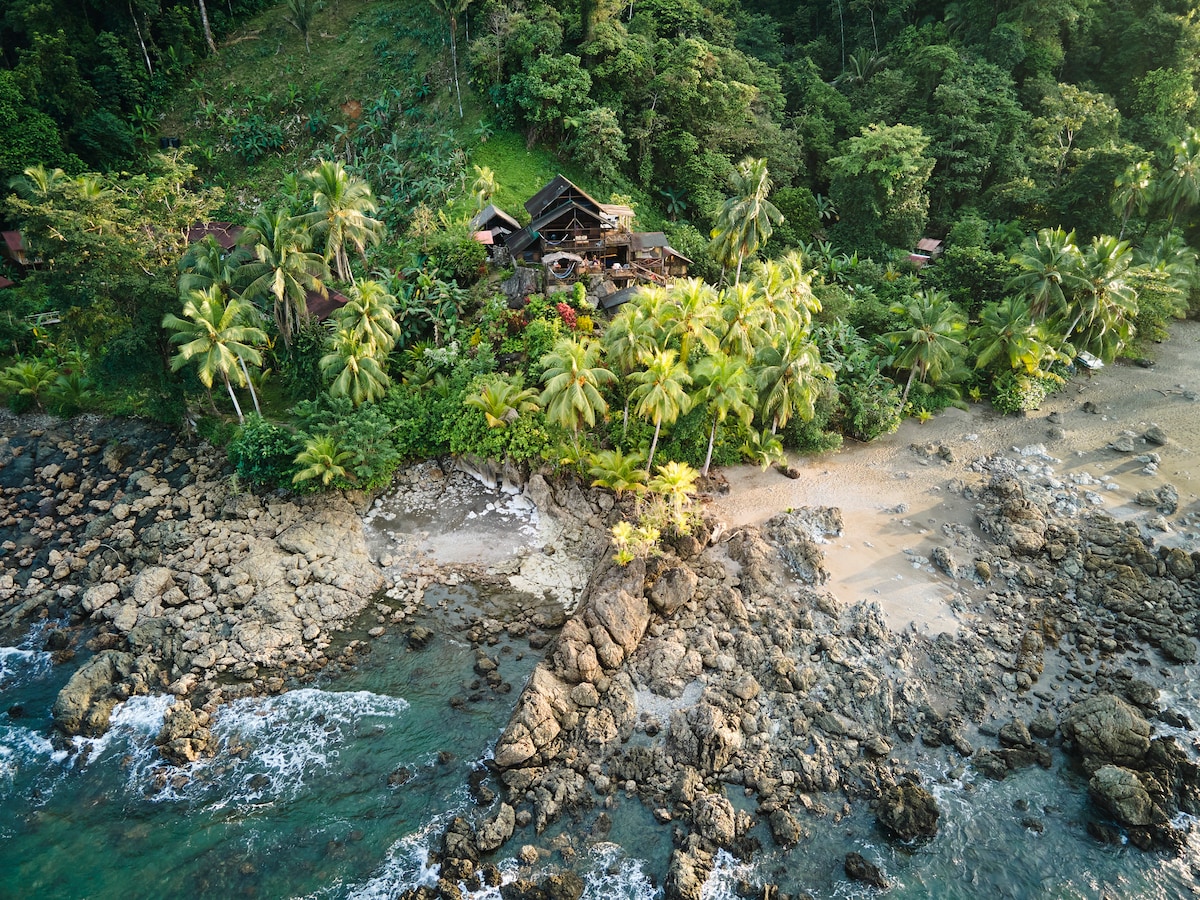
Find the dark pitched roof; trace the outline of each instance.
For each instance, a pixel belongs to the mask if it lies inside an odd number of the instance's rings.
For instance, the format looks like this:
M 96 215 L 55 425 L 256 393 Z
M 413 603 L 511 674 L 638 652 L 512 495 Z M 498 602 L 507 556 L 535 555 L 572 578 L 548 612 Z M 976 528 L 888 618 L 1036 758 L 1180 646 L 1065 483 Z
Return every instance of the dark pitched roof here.
M 536 217 L 564 193 L 575 192 L 592 207 L 592 211 L 601 214 L 603 205 L 563 176 L 559 174 L 525 203 L 525 207 L 532 217 Z
M 227 222 L 208 222 L 194 225 L 187 230 L 187 240 L 189 244 L 194 244 L 211 235 L 224 250 L 229 251 L 235 246 L 244 228 Z
M 520 224 L 512 217 L 502 210 L 492 204 L 489 204 L 471 219 L 469 226 L 473 231 L 488 230 L 493 230 L 499 227 L 505 228 L 511 232 L 516 232 L 521 228 Z
M 326 296 L 322 296 L 318 291 L 308 291 L 306 297 L 306 305 L 309 315 L 319 321 L 323 321 L 344 305 L 349 302 L 349 298 L 337 291 L 329 288 Z
M 5 289 L 14 285 L 16 283 L 8 278 L 0 274 L 0 289 Z
M 631 246 L 634 251 L 642 251 L 654 248 L 666 247 L 668 244 L 664 233 L 660 232 L 640 232 L 631 234 Z
M 16 231 L 5 231 L 1 233 L 4 241 L 10 253 L 19 253 L 24 252 L 24 245 L 23 238 L 20 232 Z
M 633 299 L 643 287 L 635 284 L 618 290 L 613 293 L 599 299 L 597 304 L 600 309 L 607 311 L 613 310 Z

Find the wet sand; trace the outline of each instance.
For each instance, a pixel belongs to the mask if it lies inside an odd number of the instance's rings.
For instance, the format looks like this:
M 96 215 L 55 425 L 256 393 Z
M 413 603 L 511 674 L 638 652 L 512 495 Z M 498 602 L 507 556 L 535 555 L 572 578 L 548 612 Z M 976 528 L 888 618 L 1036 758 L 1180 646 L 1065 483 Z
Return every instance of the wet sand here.
M 1177 322 L 1170 341 L 1150 348 L 1151 368 L 1120 362 L 1089 375 L 1080 374 L 1026 416 L 1001 416 L 986 405 L 972 404 L 969 410 L 950 409 L 923 424 L 907 419 L 897 433 L 864 445 L 850 440 L 839 452 L 790 458 L 801 474 L 794 481 L 776 471 L 743 465 L 725 470 L 731 491 L 713 501 L 709 509 L 730 526 L 761 523 L 779 512 L 804 506 L 832 506 L 841 508 L 845 530 L 826 547 L 826 564 L 832 577 L 824 587 L 844 602 L 876 600 L 893 630 L 911 626 L 931 634 L 958 629 L 954 597 L 973 586 L 953 580 L 928 562 L 945 529 L 976 529 L 975 503 L 961 496 L 954 481 L 978 486 L 985 477 L 969 468 L 980 457 L 998 455 L 1021 456 L 1021 450 L 1041 445 L 1057 462 L 1047 464 L 1057 479 L 1076 485 L 1116 517 L 1147 523 L 1158 513 L 1133 501 L 1138 492 L 1173 485 L 1179 493 L 1179 511 L 1168 519 L 1169 532 L 1153 531 L 1160 543 L 1194 549 L 1200 539 L 1200 321 Z M 1142 436 L 1155 424 L 1168 436 L 1166 445 L 1149 444 Z M 1119 452 L 1108 445 L 1127 432 L 1133 439 L 1133 452 Z M 1157 472 L 1147 472 L 1146 454 L 1158 455 Z M 935 454 L 938 447 L 948 447 L 953 460 L 946 462 Z

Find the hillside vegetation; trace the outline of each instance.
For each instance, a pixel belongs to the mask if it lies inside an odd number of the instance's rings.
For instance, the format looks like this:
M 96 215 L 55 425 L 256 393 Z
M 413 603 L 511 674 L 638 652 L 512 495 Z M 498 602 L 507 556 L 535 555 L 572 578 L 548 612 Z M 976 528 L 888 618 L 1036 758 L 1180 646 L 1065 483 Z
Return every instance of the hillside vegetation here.
M 54 4 L 17 2 L 1 24 L 0 118 L 22 138 L 0 156 L 0 174 L 13 179 L 4 214 L 41 263 L 28 271 L 11 264 L 3 338 L 15 353 L 0 382 L 14 408 L 91 409 L 190 420 L 229 449 L 241 478 L 296 490 L 381 485 L 403 458 L 452 452 L 566 466 L 619 492 L 664 497 L 656 517 L 621 538 L 632 554 L 662 527 L 685 528 L 682 500 L 709 465 L 837 446 L 846 436 L 867 440 L 954 403 L 988 400 L 1005 413 L 1035 408 L 1079 362 L 1151 354 L 1171 318 L 1197 311 L 1196 211 L 1200 208 L 1200 142 L 1195 99 L 1200 29 L 1187 3 L 1155 0 L 1137 10 L 1092 2 L 778 3 L 767 0 L 580 0 L 576 3 L 352 0 L 209 4 L 211 49 L 194 5 L 148 0 L 124 16 L 98 4 L 82 22 Z M 502 296 L 498 285 L 512 270 L 492 264 L 466 225 L 488 201 L 527 222 L 523 202 L 560 172 L 601 201 L 633 206 L 641 230 L 661 230 L 690 261 L 693 278 L 645 289 L 610 320 L 593 307 L 600 286 L 586 278 L 564 293 Z M 187 241 L 187 226 L 218 219 L 246 227 L 234 249 Z M 338 290 L 350 301 L 322 325 L 306 315 L 308 299 Z M 943 241 L 930 260 L 913 255 L 921 238 Z M 46 312 L 61 322 L 39 328 L 26 316 Z

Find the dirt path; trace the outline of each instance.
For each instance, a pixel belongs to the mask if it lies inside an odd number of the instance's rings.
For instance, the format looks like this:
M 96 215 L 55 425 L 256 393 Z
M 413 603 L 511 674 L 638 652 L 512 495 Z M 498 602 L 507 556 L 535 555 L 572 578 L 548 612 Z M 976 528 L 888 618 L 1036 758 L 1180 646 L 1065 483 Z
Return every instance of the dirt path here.
M 913 626 L 930 634 L 958 628 L 954 597 L 967 587 L 936 570 L 927 560 L 946 529 L 975 528 L 974 504 L 953 488 L 956 479 L 974 486 L 981 478 L 969 466 L 980 457 L 1003 453 L 1015 457 L 1041 444 L 1052 462 L 1035 453 L 1024 458 L 1045 469 L 1044 477 L 1078 485 L 1114 515 L 1148 522 L 1157 513 L 1133 502 L 1138 492 L 1173 485 L 1179 493 L 1179 512 L 1168 518 L 1169 532 L 1154 532 L 1160 542 L 1192 549 L 1200 542 L 1200 321 L 1176 324 L 1170 341 L 1154 348 L 1154 367 L 1119 363 L 1088 376 L 1081 374 L 1027 417 L 999 416 L 990 407 L 974 405 L 966 412 L 952 408 L 923 425 L 908 419 L 895 434 L 866 445 L 849 442 L 840 452 L 792 459 L 802 475 L 794 480 L 746 465 L 724 471 L 732 490 L 712 503 L 711 510 L 731 526 L 760 523 L 785 509 L 806 506 L 837 506 L 843 511 L 845 532 L 825 549 L 831 580 L 826 587 L 842 601 L 878 600 L 892 629 Z M 1169 438 L 1164 446 L 1149 443 L 1142 436 L 1155 424 Z M 1108 446 L 1126 432 L 1133 440 L 1133 452 L 1120 452 Z M 1157 472 L 1146 464 L 1145 454 L 1158 454 Z M 950 461 L 937 456 L 939 447 L 949 448 Z

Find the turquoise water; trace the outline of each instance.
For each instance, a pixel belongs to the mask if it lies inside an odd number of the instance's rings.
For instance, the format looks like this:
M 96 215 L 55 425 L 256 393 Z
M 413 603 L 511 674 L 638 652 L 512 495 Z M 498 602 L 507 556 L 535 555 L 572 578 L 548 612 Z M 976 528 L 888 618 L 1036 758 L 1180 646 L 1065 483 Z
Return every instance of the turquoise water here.
M 75 664 L 54 667 L 35 633 L 20 647 L 0 649 L 0 897 L 89 898 L 235 897 L 390 898 L 408 886 L 432 881 L 425 854 L 452 815 L 475 808 L 467 780 L 498 735 L 536 658 L 521 639 L 487 648 L 514 689 L 506 694 L 478 688 L 480 699 L 455 710 L 448 700 L 473 693 L 475 651 L 458 638 L 454 617 L 442 614 L 428 621 L 440 631 L 425 651 L 410 651 L 398 634 L 379 638 L 354 671 L 328 674 L 317 682 L 276 697 L 241 700 L 223 707 L 214 729 L 227 752 L 183 770 L 162 765 L 152 746 L 169 698 L 135 698 L 118 708 L 111 732 L 69 757 L 50 742 L 50 705 Z M 938 838 L 911 852 L 882 841 L 865 809 L 836 822 L 831 818 L 805 821 L 813 836 L 787 855 L 772 850 L 765 828 L 757 835 L 767 850 L 747 866 L 723 855 L 706 891 L 712 899 L 732 897 L 738 880 L 778 882 L 785 891 L 807 890 L 819 898 L 867 897 L 872 892 L 843 879 L 840 860 L 852 848 L 881 865 L 894 884 L 890 897 L 1176 898 L 1199 893 L 1200 840 L 1193 834 L 1189 855 L 1179 860 L 1096 843 L 1086 835 L 1086 789 L 1060 758 L 1054 770 L 1029 769 L 1001 783 L 941 777 L 935 789 L 944 813 Z M 600 843 L 581 839 L 594 828 L 599 806 L 541 836 L 519 831 L 507 848 L 512 854 L 525 842 L 549 848 L 560 831 L 575 837 L 572 864 L 586 877 L 588 900 L 648 900 L 659 895 L 671 837 L 636 800 L 617 791 L 611 809 L 612 829 Z M 1200 721 L 1196 690 L 1186 687 L 1172 702 Z M 517 864 L 502 856 L 496 863 L 511 876 Z M 563 865 L 563 856 L 554 852 L 542 868 Z M 1042 824 L 1041 833 L 1022 824 L 1030 816 Z M 941 773 L 930 768 L 924 774 L 936 784 Z

